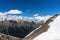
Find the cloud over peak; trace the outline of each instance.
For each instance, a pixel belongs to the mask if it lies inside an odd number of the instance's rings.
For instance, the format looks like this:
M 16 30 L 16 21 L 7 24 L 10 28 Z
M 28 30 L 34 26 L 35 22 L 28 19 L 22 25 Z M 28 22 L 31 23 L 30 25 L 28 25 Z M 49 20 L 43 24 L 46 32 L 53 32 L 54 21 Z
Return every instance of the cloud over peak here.
M 45 21 L 51 17 L 51 16 L 46 15 L 48 16 L 39 16 L 39 14 L 37 13 L 33 15 L 33 17 L 22 16 L 12 15 L 13 14 L 22 14 L 22 11 L 18 10 L 10 10 L 6 12 L 0 12 L 0 19 L 1 21 L 5 19 L 11 20 L 10 19 L 16 20 L 18 19 L 22 20 L 20 19 L 30 21 L 32 20 L 38 22 L 40 22 L 42 20 L 45 22 L 47 22 Z M 8 16 L 8 14 L 9 14 L 9 15 Z M 11 15 L 10 16 L 10 14 L 11 14 Z

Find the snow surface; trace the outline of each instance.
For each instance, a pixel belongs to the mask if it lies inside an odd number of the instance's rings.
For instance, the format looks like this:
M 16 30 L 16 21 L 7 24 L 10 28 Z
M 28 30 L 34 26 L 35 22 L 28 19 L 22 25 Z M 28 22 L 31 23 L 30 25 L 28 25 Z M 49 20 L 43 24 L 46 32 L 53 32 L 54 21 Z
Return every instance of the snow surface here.
M 50 27 L 47 31 L 41 34 L 32 40 L 60 40 L 60 15 L 56 17 L 53 21 L 49 23 Z

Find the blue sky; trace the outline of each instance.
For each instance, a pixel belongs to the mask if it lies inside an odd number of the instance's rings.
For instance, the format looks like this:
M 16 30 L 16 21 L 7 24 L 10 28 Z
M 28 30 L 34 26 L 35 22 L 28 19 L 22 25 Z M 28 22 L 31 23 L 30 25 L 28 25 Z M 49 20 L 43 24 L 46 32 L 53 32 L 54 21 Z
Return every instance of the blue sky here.
M 58 13 L 60 13 L 60 0 L 0 0 L 0 12 L 5 12 L 11 10 L 17 10 L 15 9 L 20 10 L 24 13 L 18 15 L 25 16 L 30 16 L 30 17 L 34 15 L 35 14 L 39 14 L 41 16 L 50 15 L 54 15 Z

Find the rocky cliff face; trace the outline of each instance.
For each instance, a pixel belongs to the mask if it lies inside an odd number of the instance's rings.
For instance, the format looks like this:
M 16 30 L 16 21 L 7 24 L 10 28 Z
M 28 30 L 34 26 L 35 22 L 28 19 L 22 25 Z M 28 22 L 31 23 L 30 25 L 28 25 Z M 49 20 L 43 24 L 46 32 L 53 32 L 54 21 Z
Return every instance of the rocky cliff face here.
M 9 40 L 15 40 L 17 38 L 19 39 L 19 38 L 23 38 L 27 35 L 32 31 L 41 25 L 40 25 L 44 23 L 41 23 L 41 24 L 38 23 L 37 25 L 34 21 L 24 21 L 24 20 L 20 20 L 20 21 L 14 21 L 14 20 L 5 20 L 5 21 L 0 21 L 0 33 L 1 33 L 1 40 L 5 40 L 6 39 L 6 40 L 9 39 Z M 7 36 L 7 38 L 5 36 Z M 10 39 L 12 37 L 12 39 Z M 8 36 L 8 35 L 10 35 Z M 3 34 L 4 34 L 4 35 Z M 2 36 L 3 35 L 3 36 Z
M 16 37 L 8 35 L 1 33 L 0 34 L 0 40 L 21 40 L 21 38 Z

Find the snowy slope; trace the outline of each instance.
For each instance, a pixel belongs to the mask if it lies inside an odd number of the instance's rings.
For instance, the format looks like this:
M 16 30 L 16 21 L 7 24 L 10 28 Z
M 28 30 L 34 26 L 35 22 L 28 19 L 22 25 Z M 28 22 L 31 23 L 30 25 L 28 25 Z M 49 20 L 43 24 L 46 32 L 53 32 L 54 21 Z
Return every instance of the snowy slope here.
M 48 24 L 50 27 L 47 31 L 41 34 L 32 40 L 60 40 L 60 15 L 58 16 L 57 17 L 53 19 L 53 21 Z

